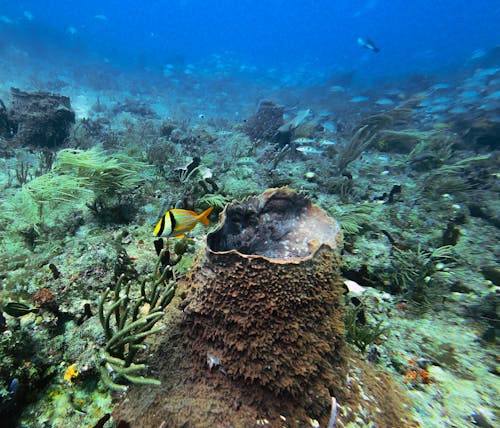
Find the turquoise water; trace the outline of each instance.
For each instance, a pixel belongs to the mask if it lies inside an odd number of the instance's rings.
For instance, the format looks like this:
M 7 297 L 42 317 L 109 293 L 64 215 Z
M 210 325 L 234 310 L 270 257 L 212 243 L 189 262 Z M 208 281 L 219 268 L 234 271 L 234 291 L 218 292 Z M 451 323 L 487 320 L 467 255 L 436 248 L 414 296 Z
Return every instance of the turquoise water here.
M 498 351 L 500 266 L 500 76 L 499 3 L 495 1 L 216 1 L 112 1 L 103 2 L 45 1 L 0 1 L 0 421 L 10 427 L 333 427 L 497 427 L 500 388 Z

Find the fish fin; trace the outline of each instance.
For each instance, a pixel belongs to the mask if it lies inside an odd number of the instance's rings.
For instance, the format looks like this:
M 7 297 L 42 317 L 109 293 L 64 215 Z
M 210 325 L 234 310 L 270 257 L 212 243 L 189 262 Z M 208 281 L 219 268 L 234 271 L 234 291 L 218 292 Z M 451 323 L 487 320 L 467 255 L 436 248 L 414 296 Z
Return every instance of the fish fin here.
M 206 209 L 206 210 L 197 216 L 199 220 L 202 224 L 206 226 L 210 225 L 210 220 L 209 222 L 208 216 L 212 211 L 214 207 L 213 206 Z

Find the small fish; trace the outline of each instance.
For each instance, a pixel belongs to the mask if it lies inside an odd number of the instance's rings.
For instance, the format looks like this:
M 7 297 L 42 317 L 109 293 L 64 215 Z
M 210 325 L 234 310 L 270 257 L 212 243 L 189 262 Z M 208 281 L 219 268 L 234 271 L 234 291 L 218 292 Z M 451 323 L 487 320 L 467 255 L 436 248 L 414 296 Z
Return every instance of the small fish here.
M 321 139 L 319 143 L 320 146 L 324 147 L 328 147 L 337 146 L 339 142 L 325 139 Z
M 31 308 L 28 306 L 22 303 L 16 302 L 10 302 L 3 308 L 3 312 L 13 317 L 20 317 L 28 314 L 32 312 L 36 314 L 39 310 L 36 308 Z
M 390 106 L 396 104 L 391 99 L 387 98 L 380 98 L 374 103 L 381 106 Z
M 3 15 L 1 16 L 0 17 L 0 22 L 3 23 L 8 24 L 12 24 L 14 23 L 11 19 L 4 15 Z
M 329 88 L 329 92 L 335 93 L 338 92 L 344 92 L 347 90 L 342 86 L 338 85 L 334 85 Z
M 369 100 L 369 98 L 365 96 L 355 96 L 349 100 L 350 102 L 357 103 L 364 102 Z
M 158 222 L 153 231 L 153 234 L 158 237 L 161 236 L 170 236 L 179 238 L 183 238 L 185 236 L 185 232 L 192 230 L 197 224 L 199 222 L 207 226 L 210 224 L 208 216 L 212 211 L 214 207 L 210 207 L 200 214 L 190 210 L 175 208 L 168 211 L 165 214 Z
M 311 146 L 300 146 L 295 149 L 305 155 L 319 155 L 324 153 L 324 151 L 313 147 Z
M 291 142 L 297 145 L 303 145 L 310 144 L 315 142 L 315 140 L 313 139 L 302 137 L 300 138 L 295 139 Z
M 357 40 L 358 44 L 363 47 L 367 49 L 371 50 L 376 53 L 380 52 L 380 50 L 370 38 L 363 38 L 359 37 Z
M 442 90 L 447 89 L 451 87 L 451 85 L 447 83 L 437 83 L 430 87 L 430 90 Z

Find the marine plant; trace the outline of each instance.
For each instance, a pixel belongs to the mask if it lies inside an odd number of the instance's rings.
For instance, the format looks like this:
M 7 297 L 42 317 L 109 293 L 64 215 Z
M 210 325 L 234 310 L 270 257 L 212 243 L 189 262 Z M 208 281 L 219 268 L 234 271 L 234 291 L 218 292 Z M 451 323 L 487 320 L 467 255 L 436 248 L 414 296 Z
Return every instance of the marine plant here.
M 373 219 L 374 204 L 364 203 L 365 204 L 351 205 L 345 205 L 340 208 L 336 206 L 330 209 L 332 216 L 338 220 L 345 233 L 351 235 L 357 234 L 365 225 L 371 223 Z
M 441 132 L 434 132 L 422 140 L 417 144 L 415 146 L 409 154 L 410 162 L 415 165 L 421 165 L 420 168 L 427 167 L 436 169 L 435 168 L 440 166 L 449 159 L 452 157 L 452 147 L 455 141 L 453 137 L 448 134 L 445 134 Z
M 160 331 L 155 325 L 164 314 L 163 310 L 170 302 L 174 295 L 176 287 L 176 281 L 174 272 L 171 265 L 162 266 L 162 261 L 168 253 L 168 247 L 160 252 L 152 277 L 141 282 L 139 286 L 132 289 L 132 281 L 128 281 L 124 273 L 119 277 L 113 290 L 109 287 L 103 294 L 99 302 L 99 319 L 106 337 L 106 344 L 101 351 L 99 369 L 103 381 L 108 388 L 115 390 L 122 391 L 127 389 L 126 382 L 141 384 L 160 385 L 159 380 L 142 376 L 140 373 L 148 370 L 146 365 L 135 361 L 138 352 L 147 348 L 143 341 L 148 337 Z
M 117 154 L 110 156 L 106 155 L 101 149 L 93 148 L 88 150 L 68 149 L 61 150 L 58 154 L 53 166 L 53 170 L 59 174 L 68 174 L 86 180 L 90 189 L 93 190 L 97 198 L 104 197 L 112 197 L 124 192 L 130 191 L 144 182 L 143 171 L 147 170 L 148 165 L 125 155 Z
M 430 251 L 422 250 L 420 243 L 416 249 L 401 249 L 393 247 L 391 258 L 391 268 L 389 271 L 389 280 L 395 291 L 404 293 L 408 298 L 417 303 L 426 304 L 430 304 L 431 287 L 437 283 L 448 283 L 451 278 L 451 273 L 446 268 L 445 263 L 451 263 L 455 258 L 453 246 L 449 245 L 442 246 Z
M 387 331 L 387 328 L 382 327 L 383 321 L 378 321 L 374 326 L 360 321 L 360 314 L 364 307 L 362 303 L 356 306 L 348 303 L 344 320 L 346 332 L 346 338 L 348 342 L 352 344 L 361 352 L 365 352 L 366 348 Z
M 422 190 L 424 195 L 434 198 L 443 194 L 456 194 L 469 190 L 472 186 L 464 176 L 464 171 L 470 166 L 490 159 L 491 155 L 488 154 L 469 157 L 451 164 L 446 164 L 434 170 L 425 178 Z
M 376 115 L 370 116 L 361 122 L 348 142 L 342 146 L 337 159 L 336 168 L 338 173 L 341 174 L 346 169 L 348 165 L 359 157 L 375 140 L 379 131 L 385 128 L 391 124 L 393 120 L 388 114 L 378 114 Z
M 198 199 L 198 204 L 202 205 L 203 206 L 212 206 L 221 209 L 229 202 L 227 198 L 224 196 L 220 194 L 206 194 L 204 195 Z
M 120 222 L 130 221 L 135 209 L 130 195 L 146 181 L 145 173 L 149 166 L 143 162 L 122 154 L 117 154 L 110 156 L 106 155 L 102 150 L 95 148 L 88 150 L 67 149 L 59 151 L 52 171 L 60 175 L 68 175 L 84 181 L 87 189 L 91 190 L 94 195 L 93 201 L 86 206 L 100 219 L 109 222 L 115 221 Z
M 23 235 L 32 243 L 45 231 L 55 226 L 71 212 L 78 208 L 78 203 L 82 204 L 91 199 L 92 192 L 86 188 L 86 180 L 66 175 L 59 175 L 51 172 L 33 179 L 14 194 L 6 198 L 2 207 L 1 216 L 6 225 L 6 232 L 5 237 Z

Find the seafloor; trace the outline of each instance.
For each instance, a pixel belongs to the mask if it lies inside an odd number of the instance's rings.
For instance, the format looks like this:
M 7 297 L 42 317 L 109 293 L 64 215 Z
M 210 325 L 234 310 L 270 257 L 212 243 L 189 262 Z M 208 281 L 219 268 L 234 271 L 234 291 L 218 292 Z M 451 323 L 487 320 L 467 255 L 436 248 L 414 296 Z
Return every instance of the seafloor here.
M 500 287 L 500 56 L 498 49 L 471 60 L 452 73 L 440 75 L 422 74 L 362 84 L 351 74 L 333 76 L 325 83 L 301 84 L 307 73 L 258 78 L 256 73 L 238 74 L 239 66 L 219 58 L 204 69 L 192 67 L 171 76 L 119 71 L 108 65 L 36 65 L 19 51 L 5 52 L 0 61 L 0 178 L 1 254 L 0 419 L 13 427 L 190 427 L 317 426 L 358 427 L 491 427 L 499 425 L 500 367 L 498 342 Z M 214 228 L 225 205 L 284 185 L 305 195 L 340 223 L 343 233 L 341 281 L 347 280 L 341 311 L 346 326 L 342 336 L 345 385 L 358 391 L 330 390 L 338 404 L 336 420 L 319 397 L 316 404 L 310 391 L 292 391 L 293 401 L 287 400 L 288 387 L 274 388 L 283 379 L 271 379 L 260 389 L 258 377 L 233 380 L 216 354 L 192 362 L 182 333 L 185 314 L 182 302 L 190 286 L 188 274 L 196 254 L 204 251 L 204 236 Z M 162 264 L 175 273 L 155 280 L 157 258 L 152 231 L 161 214 L 175 206 L 200 212 L 213 205 L 210 228 L 199 226 L 182 238 L 168 239 L 172 259 Z M 151 284 L 168 288 L 153 298 L 145 291 L 134 318 L 152 320 L 142 337 L 123 343 L 111 337 L 128 323 L 132 305 Z M 100 300 L 107 289 L 102 307 L 104 318 L 99 318 Z M 49 94 L 67 95 L 67 102 Z M 298 358 L 291 367 L 307 364 Z M 245 299 L 259 299 L 250 292 Z

